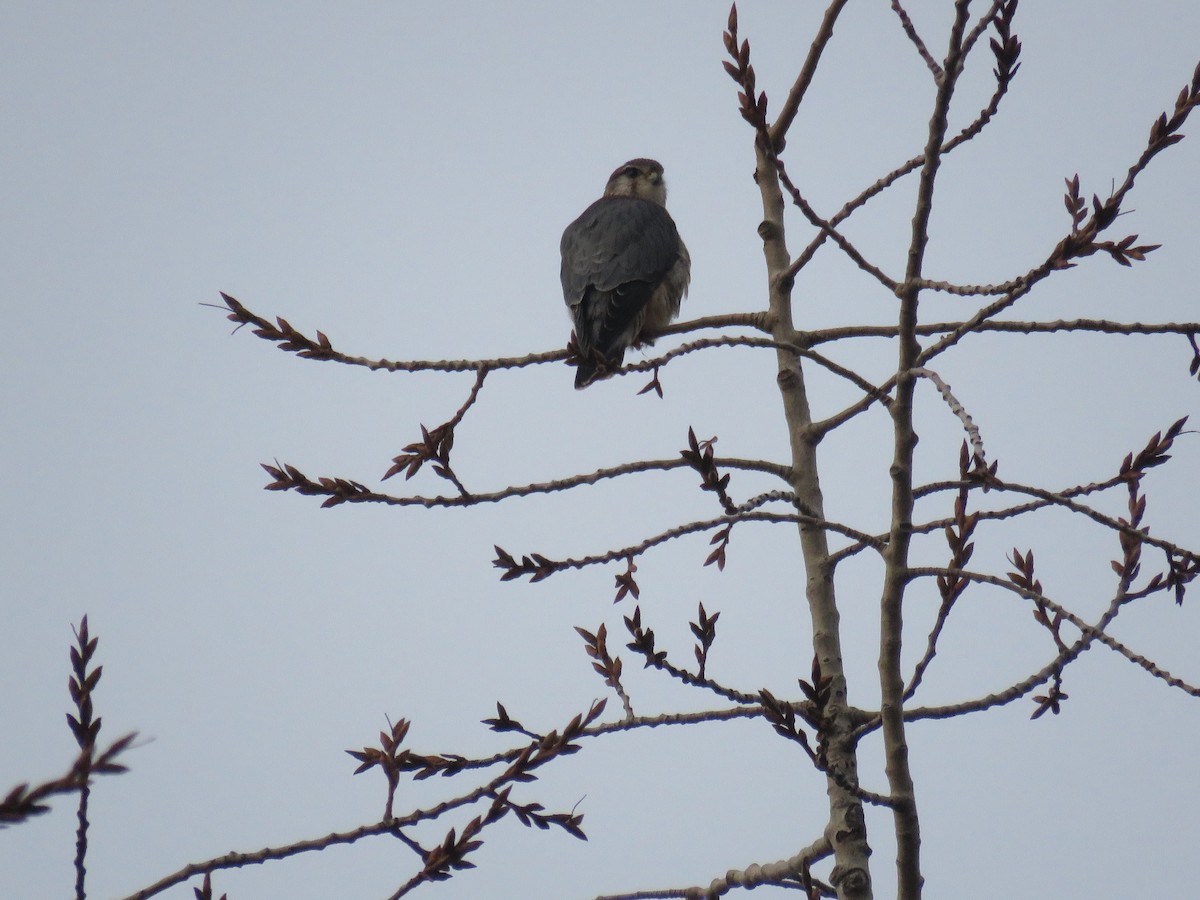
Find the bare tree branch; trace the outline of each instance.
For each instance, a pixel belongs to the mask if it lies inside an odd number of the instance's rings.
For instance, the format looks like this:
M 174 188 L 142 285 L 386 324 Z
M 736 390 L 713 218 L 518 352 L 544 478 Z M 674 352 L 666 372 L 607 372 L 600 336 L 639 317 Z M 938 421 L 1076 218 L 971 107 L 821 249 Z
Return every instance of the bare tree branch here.
M 916 436 L 913 426 L 913 399 L 920 346 L 916 338 L 919 290 L 916 281 L 921 278 L 935 186 L 947 125 L 949 108 L 963 60 L 963 35 L 967 22 L 969 0 L 955 0 L 955 17 L 929 126 L 928 139 L 920 174 L 904 283 L 896 293 L 900 299 L 898 364 L 892 414 L 896 444 L 892 466 L 892 510 L 881 606 L 879 667 L 884 750 L 897 846 L 898 897 L 902 900 L 917 900 L 921 895 L 920 834 L 913 781 L 908 759 L 903 700 L 905 685 L 901 670 L 902 608 L 907 582 L 908 558 L 914 503 L 912 475 Z
M 400 836 L 401 829 L 426 821 L 432 821 L 453 810 L 469 806 L 486 798 L 508 797 L 504 787 L 511 783 L 530 780 L 528 773 L 562 755 L 574 753 L 578 748 L 573 741 L 586 735 L 591 724 L 604 710 L 604 702 L 593 703 L 588 713 L 577 716 L 560 732 L 552 732 L 515 753 L 504 772 L 468 792 L 425 809 L 416 810 L 402 817 L 388 817 L 377 823 L 277 847 L 266 847 L 250 853 L 233 852 L 185 866 L 151 885 L 128 896 L 125 900 L 145 900 L 196 876 L 222 869 L 232 869 L 326 849 L 332 846 L 355 843 L 365 838 L 386 834 Z M 444 845 L 441 854 L 426 858 L 424 868 L 412 885 L 428 880 L 441 880 L 472 847 L 451 841 L 449 846 Z M 358 770 L 363 771 L 382 761 L 369 758 Z M 479 827 L 500 817 L 493 813 L 486 819 L 479 820 Z M 577 824 L 563 819 L 565 828 L 578 830 Z M 353 753 L 360 761 L 370 756 L 366 753 Z M 411 760 L 415 769 L 421 760 Z M 409 761 L 406 757 L 400 757 L 406 765 Z
M 830 531 L 850 537 L 855 541 L 878 547 L 880 542 L 871 536 L 845 525 L 806 514 L 784 514 L 760 512 L 750 512 L 722 516 L 706 520 L 699 520 L 676 526 L 631 545 L 589 556 L 556 560 L 538 554 L 526 555 L 519 560 L 498 547 L 494 565 L 503 570 L 502 581 L 528 576 L 531 582 L 541 581 L 553 574 L 570 569 L 581 569 L 589 566 L 609 563 L 639 556 L 655 546 L 689 535 L 743 522 L 792 523 L 823 532 Z
M 824 720 L 830 817 L 826 831 L 836 862 L 832 881 L 842 899 L 855 900 L 871 897 L 870 854 L 861 799 L 844 788 L 843 783 L 859 783 L 856 744 L 849 737 L 854 724 L 848 702 L 840 632 L 840 620 L 826 530 L 800 522 L 800 541 L 807 574 L 805 596 L 812 621 L 814 653 L 829 684 Z M 731 14 L 724 42 L 731 58 L 724 66 L 739 86 L 740 115 L 755 129 L 756 177 L 765 217 L 759 227 L 768 277 L 770 316 L 776 341 L 794 333 L 792 306 L 793 278 L 787 273 L 791 261 L 785 235 L 784 200 L 777 156 L 779 144 L 769 133 L 766 118 L 766 95 L 756 92 L 748 42 L 738 43 L 736 14 Z M 792 448 L 792 490 L 801 508 L 823 519 L 824 502 L 819 478 L 816 449 L 821 437 L 814 429 L 803 370 L 794 352 L 778 349 L 779 385 Z
M 907 12 L 898 0 L 892 0 L 891 7 L 900 19 L 901 25 L 906 35 L 913 44 L 921 58 L 925 63 L 936 80 L 940 80 L 943 75 L 942 67 L 935 61 L 917 32 Z
M 1123 323 L 1100 319 L 1078 319 L 1041 322 L 1031 321 L 1013 321 L 989 319 L 972 328 L 972 333 L 992 332 L 1026 334 L 1069 332 L 1088 332 L 1115 335 L 1154 335 L 1165 334 L 1200 335 L 1200 323 Z M 847 326 L 800 333 L 793 342 L 815 345 L 831 341 L 865 337 L 878 337 L 893 338 L 897 336 L 897 325 L 865 325 L 861 326 Z M 965 322 L 925 323 L 917 327 L 916 334 L 923 336 L 937 335 L 960 330 Z
M 551 481 L 512 486 L 490 492 L 478 492 L 456 497 L 399 496 L 372 491 L 357 481 L 328 477 L 310 478 L 294 466 L 277 462 L 273 465 L 263 464 L 263 468 L 274 480 L 264 488 L 270 490 L 294 491 L 306 496 L 323 496 L 329 498 L 322 506 L 329 507 L 343 503 L 377 503 L 397 506 L 448 507 L 468 507 L 488 503 L 496 503 L 512 498 L 564 491 L 639 472 L 662 471 L 688 467 L 686 460 L 672 459 L 637 461 Z M 788 467 L 766 461 L 718 457 L 716 461 L 722 467 L 769 474 L 786 481 L 790 477 Z
M 997 82 L 993 95 L 972 123 L 943 145 L 942 152 L 943 156 L 975 137 L 987 126 L 998 111 L 1000 103 L 1020 66 L 1018 60 L 1021 47 L 1020 42 L 1009 31 L 1017 3 L 1012 0 L 1004 5 L 1005 15 L 998 26 L 1001 39 L 993 42 L 992 48 L 998 62 L 994 72 Z M 871 185 L 845 204 L 829 221 L 830 226 L 836 227 L 858 209 L 904 176 L 918 170 L 924 162 L 924 153 L 913 157 Z M 797 257 L 787 271 L 793 276 L 808 263 L 829 235 L 822 230 Z
M 1133 650 L 1104 631 L 1098 631 L 1075 614 L 1043 594 L 1023 589 L 1009 581 L 989 574 L 954 568 L 939 569 L 931 567 L 919 567 L 912 570 L 913 578 L 953 576 L 1011 591 L 1043 605 L 1076 627 L 1082 635 L 1091 634 L 1093 639 L 1105 645 L 1166 684 L 1194 697 L 1200 697 L 1200 688 L 1185 681 Z M 1167 590 L 1167 586 L 1163 584 L 1137 593 L 1141 596 Z
M 721 336 L 717 338 L 703 339 L 686 343 L 660 356 L 640 362 L 626 364 L 617 370 L 617 374 L 656 370 L 673 359 L 699 350 L 722 346 L 739 346 L 785 350 L 812 361 L 838 376 L 853 383 L 858 388 L 886 405 L 890 401 L 886 394 L 856 372 L 798 343 L 794 343 L 751 337 Z
M 986 458 L 984 445 L 978 426 L 974 423 L 973 419 L 962 404 L 954 395 L 949 385 L 935 372 L 927 368 L 922 367 L 915 370 L 914 374 L 927 379 L 933 383 L 949 408 L 960 421 L 967 435 L 975 455 L 982 463 Z
M 1089 648 L 1111 623 L 1127 600 L 1119 591 L 1114 597 L 1105 613 L 1095 625 L 1084 625 L 1085 630 L 1079 639 L 1055 656 L 1050 662 L 1037 672 L 1002 691 L 959 703 L 941 706 L 910 708 L 903 711 L 904 718 L 908 722 L 930 719 L 952 718 L 975 712 L 981 712 L 1011 703 L 1026 695 L 1052 678 L 1054 674 Z M 860 738 L 880 726 L 879 717 L 873 717 L 858 729 L 856 736 Z M 993 576 L 983 576 L 983 580 L 1022 593 L 1020 589 L 1000 579 L 989 580 Z M 943 569 L 913 568 L 913 574 L 935 574 L 948 571 Z
M 827 838 L 822 837 L 811 845 L 790 858 L 769 864 L 753 864 L 742 870 L 727 870 L 725 875 L 714 879 L 705 887 L 696 887 L 655 890 L 597 896 L 594 900 L 669 900 L 673 898 L 718 898 L 737 888 L 752 889 L 759 886 L 767 885 L 796 887 L 803 884 L 808 868 L 813 864 L 832 855 L 832 848 Z M 833 897 L 834 893 L 822 893 Z
M 774 124 L 768 130 L 769 141 L 777 153 L 782 152 L 785 146 L 787 133 L 799 109 L 801 103 L 814 76 L 822 55 L 832 36 L 837 19 L 848 0 L 832 0 L 826 11 L 803 64 Z M 736 18 L 731 18 L 731 33 L 736 33 Z
M 886 274 L 877 266 L 866 259 L 860 251 L 830 222 L 820 217 L 789 178 L 782 160 L 775 158 L 774 162 L 779 171 L 779 179 L 790 195 L 794 205 L 801 210 L 810 223 L 821 230 L 823 234 L 832 239 L 845 254 L 861 269 L 871 275 L 893 294 L 898 290 L 898 282 Z M 791 270 L 790 264 L 787 271 Z

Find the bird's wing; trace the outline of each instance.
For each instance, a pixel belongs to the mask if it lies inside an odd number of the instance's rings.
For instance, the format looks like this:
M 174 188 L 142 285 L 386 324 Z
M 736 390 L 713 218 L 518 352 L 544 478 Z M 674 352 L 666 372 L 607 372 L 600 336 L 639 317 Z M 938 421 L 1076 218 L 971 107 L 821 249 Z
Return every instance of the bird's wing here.
M 610 293 L 631 282 L 647 282 L 654 286 L 678 259 L 680 242 L 674 221 L 663 207 L 647 200 L 625 197 L 607 197 L 597 200 L 564 230 L 560 246 L 562 258 L 561 277 L 564 299 L 568 306 L 576 307 L 589 289 Z

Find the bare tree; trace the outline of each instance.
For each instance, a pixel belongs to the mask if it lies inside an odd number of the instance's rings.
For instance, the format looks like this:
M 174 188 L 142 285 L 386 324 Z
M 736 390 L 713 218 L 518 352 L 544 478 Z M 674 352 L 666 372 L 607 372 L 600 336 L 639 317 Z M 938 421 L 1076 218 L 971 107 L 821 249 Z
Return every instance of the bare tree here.
M 715 502 L 712 514 L 616 545 L 561 558 L 497 546 L 493 562 L 501 580 L 537 582 L 588 567 L 609 567 L 621 619 L 576 628 L 594 668 L 617 703 L 586 703 L 567 722 L 526 725 L 499 703 L 485 726 L 512 739 L 508 749 L 486 757 L 420 752 L 408 745 L 409 720 L 391 722 L 375 745 L 349 750 L 359 772 L 380 771 L 385 783 L 381 818 L 348 831 L 192 863 L 129 896 L 143 899 L 202 875 L 198 896 L 212 896 L 211 874 L 385 835 L 413 851 L 412 874 L 395 888 L 393 899 L 469 867 L 487 829 L 510 816 L 527 826 L 584 837 L 583 815 L 575 809 L 549 811 L 526 793 L 540 769 L 602 737 L 659 727 L 758 719 L 799 750 L 828 790 L 828 813 L 794 836 L 795 853 L 769 863 L 728 860 L 708 885 L 637 888 L 604 899 L 721 897 L 738 887 L 773 886 L 850 900 L 874 897 L 865 806 L 886 809 L 894 827 L 897 896 L 909 900 L 922 894 L 920 808 L 909 757 L 908 727 L 914 721 L 959 718 L 1026 700 L 1034 719 L 1063 709 L 1067 669 L 1089 649 L 1100 643 L 1171 688 L 1196 698 L 1200 691 L 1112 635 L 1116 618 L 1153 595 L 1183 603 L 1187 586 L 1200 572 L 1200 552 L 1150 532 L 1145 475 L 1168 462 L 1187 417 L 1164 423 L 1155 435 L 1129 435 L 1129 455 L 1073 484 L 1034 484 L 1008 480 L 971 411 L 937 370 L 939 362 L 988 331 L 1021 342 L 1044 332 L 1185 337 L 1191 347 L 1189 376 L 1200 374 L 1200 322 L 1154 323 L 1009 317 L 1049 278 L 1068 278 L 1079 263 L 1133 266 L 1157 248 L 1115 228 L 1138 179 L 1159 153 L 1182 139 L 1181 128 L 1200 101 L 1200 66 L 1166 111 L 1151 119 L 1144 147 L 1111 190 L 1095 192 L 1068 176 L 1062 236 L 1024 271 L 996 284 L 960 284 L 936 278 L 926 264 L 941 165 L 992 123 L 1020 66 L 1016 0 L 996 0 L 973 12 L 971 0 L 956 0 L 948 34 L 923 36 L 900 0 L 891 2 L 899 27 L 926 68 L 935 90 L 924 147 L 829 214 L 809 203 L 803 180 L 787 168 L 787 141 L 846 1 L 832 0 L 778 112 L 760 88 L 734 7 L 725 33 L 726 69 L 737 86 L 740 115 L 747 122 L 763 216 L 760 228 L 768 288 L 756 310 L 686 321 L 667 328 L 661 338 L 707 332 L 621 369 L 622 376 L 642 379 L 635 404 L 669 403 L 670 365 L 683 356 L 738 346 L 774 353 L 789 442 L 787 461 L 717 456 L 715 442 L 691 431 L 677 456 L 645 459 L 540 482 L 477 491 L 454 467 L 456 429 L 480 402 L 487 380 L 499 371 L 578 363 L 567 349 L 490 359 L 396 361 L 341 352 L 320 330 L 311 335 L 222 294 L 230 320 L 297 357 L 391 372 L 471 373 L 475 377 L 460 406 L 437 426 L 425 427 L 396 455 L 382 480 L 431 472 L 448 485 L 444 494 L 391 493 L 345 476 L 312 477 L 291 463 L 267 463 L 268 489 L 320 498 L 322 507 L 364 503 L 423 508 L 468 508 L 606 483 L 636 474 L 692 469 Z M 663 545 L 699 534 L 710 538 L 704 565 L 725 569 L 734 533 L 747 532 L 757 522 L 797 529 L 813 649 L 797 670 L 799 692 L 792 696 L 714 678 L 708 669 L 721 613 L 700 603 L 689 628 L 695 642 L 690 660 L 664 649 L 639 603 L 639 563 Z M 964 596 L 979 590 L 1005 591 L 1024 605 L 1048 639 L 1043 663 L 1025 677 L 943 705 L 921 705 L 924 677 L 937 662 L 941 637 Z M 1000 569 L 972 566 L 978 541 L 1000 542 L 1052 509 L 1069 515 L 1073 528 L 1100 530 L 1112 540 L 1112 583 L 1103 614 L 1090 621 L 1041 584 L 1030 545 L 1002 546 L 1010 565 Z M 884 530 L 826 515 L 819 447 L 830 434 L 870 415 L 887 420 L 891 431 L 890 509 Z M 896 301 L 893 321 L 875 324 L 855 322 L 813 330 L 798 326 L 795 289 L 807 266 L 821 253 L 840 253 Z M 850 703 L 838 590 L 844 568 L 870 554 L 877 558 L 878 683 L 854 690 L 880 698 L 875 708 Z M 916 181 L 903 271 L 890 271 L 849 237 L 843 223 L 895 186 Z M 692 689 L 703 706 L 640 714 L 624 668 L 627 659 Z M 989 53 L 995 89 L 985 106 L 960 130 L 950 128 L 954 96 L 969 61 Z M 939 479 L 919 480 L 917 397 L 930 397 L 960 426 L 962 441 L 921 450 Z M 840 346 L 882 339 L 895 359 L 892 375 L 878 382 L 837 359 Z M 437 804 L 399 810 L 396 792 L 403 780 L 436 777 L 459 786 Z M 832 374 L 855 396 L 827 417 L 814 417 L 809 375 L 817 368 Z M 9 795 L 10 805 L 85 786 L 91 757 L 36 797 L 23 788 Z M 474 816 L 431 846 L 412 837 L 413 828 L 469 811 Z M 964 313 L 953 321 L 929 321 L 921 302 L 934 293 L 960 298 Z M 862 771 L 859 742 L 881 734 L 884 772 Z M 934 592 L 938 602 L 932 619 L 912 613 L 914 596 Z M 812 236 L 798 253 L 788 237 L 805 228 Z M 762 489 L 736 495 L 733 474 Z M 1104 511 L 1110 495 L 1124 499 L 1120 514 Z M 644 404 L 628 415 L 654 415 Z

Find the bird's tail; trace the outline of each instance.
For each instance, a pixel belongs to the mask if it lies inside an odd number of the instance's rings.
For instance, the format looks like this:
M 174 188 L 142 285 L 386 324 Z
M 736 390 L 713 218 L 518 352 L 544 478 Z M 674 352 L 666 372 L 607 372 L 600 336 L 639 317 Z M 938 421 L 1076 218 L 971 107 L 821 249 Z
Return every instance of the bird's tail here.
M 622 365 L 624 354 L 622 349 L 615 354 L 606 356 L 598 352 L 587 358 L 581 360 L 576 370 L 575 385 L 576 390 L 585 388 L 594 382 L 612 377 L 615 372 Z
M 580 365 L 576 370 L 575 383 L 575 387 L 577 390 L 585 388 L 594 382 L 611 376 L 611 373 L 596 363 L 588 362 Z

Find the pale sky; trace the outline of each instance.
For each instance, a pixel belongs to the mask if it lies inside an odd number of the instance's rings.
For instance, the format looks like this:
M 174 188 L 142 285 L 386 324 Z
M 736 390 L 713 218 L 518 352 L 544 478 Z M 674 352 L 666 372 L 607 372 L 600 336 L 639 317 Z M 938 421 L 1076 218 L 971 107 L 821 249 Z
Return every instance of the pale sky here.
M 518 355 L 563 347 L 569 330 L 558 283 L 558 237 L 624 159 L 650 155 L 665 164 L 672 213 L 694 259 L 684 318 L 763 308 L 765 295 L 752 141 L 721 63 L 727 4 L 11 3 L 0 29 L 0 244 L 5 276 L 0 527 L 0 790 L 61 775 L 76 751 L 65 721 L 71 625 L 87 612 L 105 672 L 95 697 L 104 741 L 138 730 L 128 774 L 98 781 L 92 796 L 89 896 L 121 898 L 192 861 L 320 836 L 379 819 L 385 786 L 342 751 L 374 742 L 388 719 L 409 718 L 414 750 L 483 755 L 511 745 L 479 724 L 501 702 L 529 728 L 548 732 L 608 695 L 572 627 L 607 624 L 639 713 L 707 708 L 711 700 L 645 672 L 627 650 L 609 568 L 562 574 L 536 585 L 498 582 L 491 546 L 558 557 L 595 554 L 719 511 L 691 472 L 670 472 L 466 511 L 343 505 L 264 491 L 263 461 L 379 486 L 392 457 L 463 403 L 471 376 L 394 375 L 292 358 L 232 326 L 213 308 L 222 291 L 364 357 L 443 359 Z M 1191 897 L 1200 875 L 1195 753 L 1200 705 L 1101 647 L 1067 669 L 1064 714 L 1029 722 L 1030 701 L 962 720 L 915 723 L 909 730 L 929 898 Z M 727 870 L 787 858 L 816 839 L 826 819 L 824 780 L 760 721 L 599 739 L 516 790 L 513 798 L 583 815 L 589 842 L 521 827 L 512 816 L 486 832 L 473 869 L 413 896 L 570 898 L 707 883 Z M 1200 58 L 1200 5 L 1074 2 L 1020 5 L 1021 69 L 995 123 L 943 166 L 927 261 L 931 278 L 997 283 L 1039 264 L 1067 229 L 1062 180 L 1079 172 L 1087 197 L 1119 182 Z M 627 461 L 676 457 L 691 426 L 723 455 L 787 461 L 773 353 L 740 349 L 693 355 L 663 370 L 666 399 L 638 395 L 639 375 L 573 391 L 571 369 L 555 364 L 493 375 L 456 436 L 455 471 L 473 491 L 557 478 Z M 1104 479 L 1154 432 L 1200 410 L 1185 338 L 993 336 L 970 339 L 937 362 L 1008 478 L 1055 488 Z M 735 529 L 724 574 L 703 566 L 707 537 L 683 539 L 639 560 L 642 615 L 678 664 L 690 665 L 695 604 L 722 613 L 709 673 L 732 686 L 795 698 L 812 656 L 795 531 L 750 524 Z M 825 214 L 921 149 L 934 91 L 928 74 L 885 3 L 850 2 L 787 145 L 788 171 Z M 1013 317 L 1196 322 L 1200 119 L 1142 177 L 1113 233 L 1164 246 L 1130 271 L 1097 256 L 1049 280 Z M 960 604 L 918 702 L 933 706 L 1001 689 L 1045 665 L 1054 645 L 1011 594 L 973 589 Z M 1003 575 L 1011 547 L 1033 548 L 1046 592 L 1091 621 L 1108 605 L 1117 540 L 1050 513 L 1020 528 L 980 527 L 975 565 Z M 379 839 L 215 877 L 231 898 L 385 898 L 417 870 L 415 856 L 395 840 Z M 827 513 L 868 532 L 886 527 L 889 423 L 877 409 L 823 444 Z M 72 895 L 74 800 L 60 797 L 49 814 L 0 833 L 0 898 L 26 900 Z M 891 322 L 896 301 L 827 245 L 796 284 L 798 327 Z M 740 18 L 760 83 L 777 111 L 810 42 L 824 4 L 743 4 Z M 1179 607 L 1161 595 L 1124 611 L 1113 633 L 1182 678 L 1199 683 L 1200 594 Z M 852 703 L 875 705 L 879 564 L 864 557 L 839 582 Z M 1146 482 L 1151 533 L 1196 549 L 1200 442 L 1189 433 Z M 911 178 L 849 221 L 846 233 L 886 271 L 902 272 L 914 184 Z M 962 430 L 927 384 L 920 400 L 920 478 L 952 477 Z M 982 45 L 963 83 L 951 127 L 968 123 L 989 96 L 992 57 Z M 890 816 L 868 812 L 877 897 L 894 889 Z M 878 381 L 895 369 L 894 344 L 881 340 L 829 353 Z M 927 585 L 909 595 L 908 665 L 919 656 L 937 600 Z M 940 56 L 951 2 L 911 1 L 917 25 Z M 397 812 L 452 796 L 456 781 L 401 785 Z M 843 384 L 815 374 L 811 386 L 818 416 L 851 399 Z M 863 786 L 885 792 L 877 734 L 861 747 Z M 928 321 L 962 317 L 972 301 L 938 296 L 922 307 Z M 440 495 L 450 489 L 428 470 L 389 491 Z M 735 472 L 730 490 L 741 500 L 779 485 Z M 414 833 L 430 846 L 479 809 Z M 931 537 L 917 556 L 944 564 L 945 544 Z M 798 214 L 790 220 L 793 253 L 811 236 Z M 190 899 L 196 880 L 160 896 Z M 1121 515 L 1121 493 L 1097 505 Z

